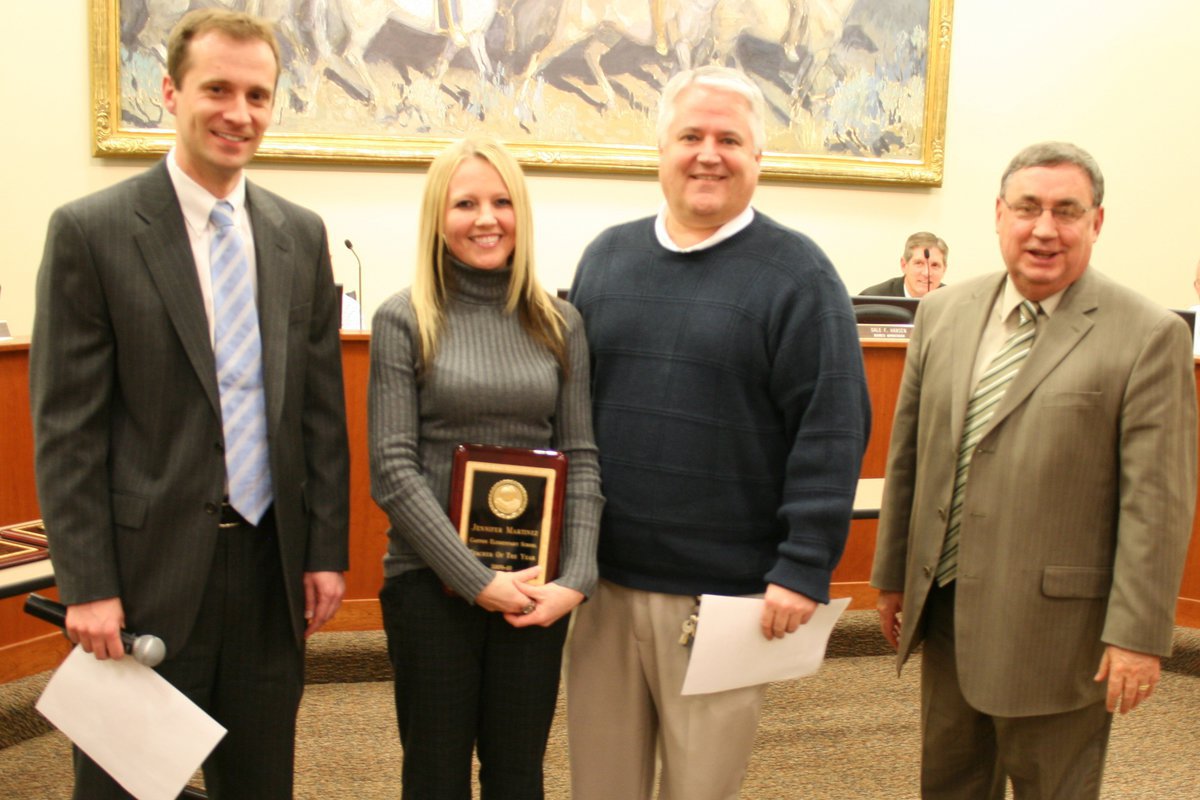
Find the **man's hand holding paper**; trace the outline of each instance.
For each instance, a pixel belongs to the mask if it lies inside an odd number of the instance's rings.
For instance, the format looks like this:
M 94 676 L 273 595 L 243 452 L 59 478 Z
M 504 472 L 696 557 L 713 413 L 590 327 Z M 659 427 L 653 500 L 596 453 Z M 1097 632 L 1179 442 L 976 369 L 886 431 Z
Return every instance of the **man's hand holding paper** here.
M 772 637 L 767 634 L 767 599 L 706 595 L 702 595 L 698 626 L 682 691 L 684 695 L 709 693 L 814 674 L 820 667 L 832 629 L 850 602 L 848 598 L 835 599 L 828 605 L 815 605 L 804 624 L 797 622 L 790 632 L 781 632 Z M 780 621 L 779 609 L 771 612 L 771 632 Z

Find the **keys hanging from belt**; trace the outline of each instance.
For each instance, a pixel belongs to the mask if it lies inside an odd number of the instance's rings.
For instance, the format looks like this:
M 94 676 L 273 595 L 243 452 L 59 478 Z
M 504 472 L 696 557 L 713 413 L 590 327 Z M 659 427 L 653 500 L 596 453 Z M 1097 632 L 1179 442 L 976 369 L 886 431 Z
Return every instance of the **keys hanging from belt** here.
M 681 626 L 681 635 L 679 639 L 679 644 L 683 646 L 690 646 L 694 639 L 697 628 L 700 599 L 701 598 L 697 597 L 695 607 L 693 611 L 683 622 Z

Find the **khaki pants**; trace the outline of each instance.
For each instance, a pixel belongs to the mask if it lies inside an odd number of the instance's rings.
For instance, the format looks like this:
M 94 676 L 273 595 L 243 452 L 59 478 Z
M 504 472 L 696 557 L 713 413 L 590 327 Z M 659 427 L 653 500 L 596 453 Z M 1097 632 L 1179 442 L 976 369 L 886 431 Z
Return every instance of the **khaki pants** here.
M 602 581 L 591 599 L 578 608 L 571 640 L 567 675 L 568 723 L 573 800 L 649 800 L 653 793 L 657 756 L 661 763 L 660 800 L 732 800 L 737 798 L 751 753 L 765 686 L 748 687 L 715 694 L 680 696 L 690 649 L 679 644 L 682 622 L 694 611 L 695 597 L 638 591 Z
M 926 606 L 927 625 L 922 654 L 922 799 L 927 800 L 1004 800 L 1006 781 L 1011 781 L 1016 800 L 1095 800 L 1099 795 L 1112 718 L 1102 702 L 1064 713 L 1025 717 L 997 717 L 981 713 L 968 704 L 960 691 L 954 652 L 954 582 L 945 588 L 934 588 Z

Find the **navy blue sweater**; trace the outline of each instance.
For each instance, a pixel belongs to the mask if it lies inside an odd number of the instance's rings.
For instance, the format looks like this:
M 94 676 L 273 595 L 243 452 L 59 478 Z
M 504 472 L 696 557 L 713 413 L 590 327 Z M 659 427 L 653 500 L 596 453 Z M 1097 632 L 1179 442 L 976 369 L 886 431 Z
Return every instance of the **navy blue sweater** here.
M 601 577 L 632 588 L 675 594 L 752 594 L 772 582 L 826 603 L 831 573 L 843 550 L 870 423 L 870 408 L 855 322 L 847 293 L 829 260 L 813 241 L 757 213 L 750 227 L 711 248 L 691 253 L 671 252 L 656 242 L 653 217 L 610 228 L 586 248 L 570 296 L 583 316 L 592 357 L 594 421 L 606 504 L 601 525 L 599 561 Z

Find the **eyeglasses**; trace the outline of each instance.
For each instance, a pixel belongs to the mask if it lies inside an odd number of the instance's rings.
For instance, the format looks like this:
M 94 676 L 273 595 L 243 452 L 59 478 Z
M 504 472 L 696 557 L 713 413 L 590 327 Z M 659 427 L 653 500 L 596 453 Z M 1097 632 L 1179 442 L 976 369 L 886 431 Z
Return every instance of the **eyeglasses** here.
M 1075 202 L 1068 202 L 1047 209 L 1039 204 L 1023 200 L 1012 204 L 1002 197 L 1001 201 L 1009 208 L 1018 219 L 1028 221 L 1039 219 L 1048 209 L 1056 223 L 1073 223 L 1079 221 L 1089 211 L 1095 207 L 1085 207 Z

